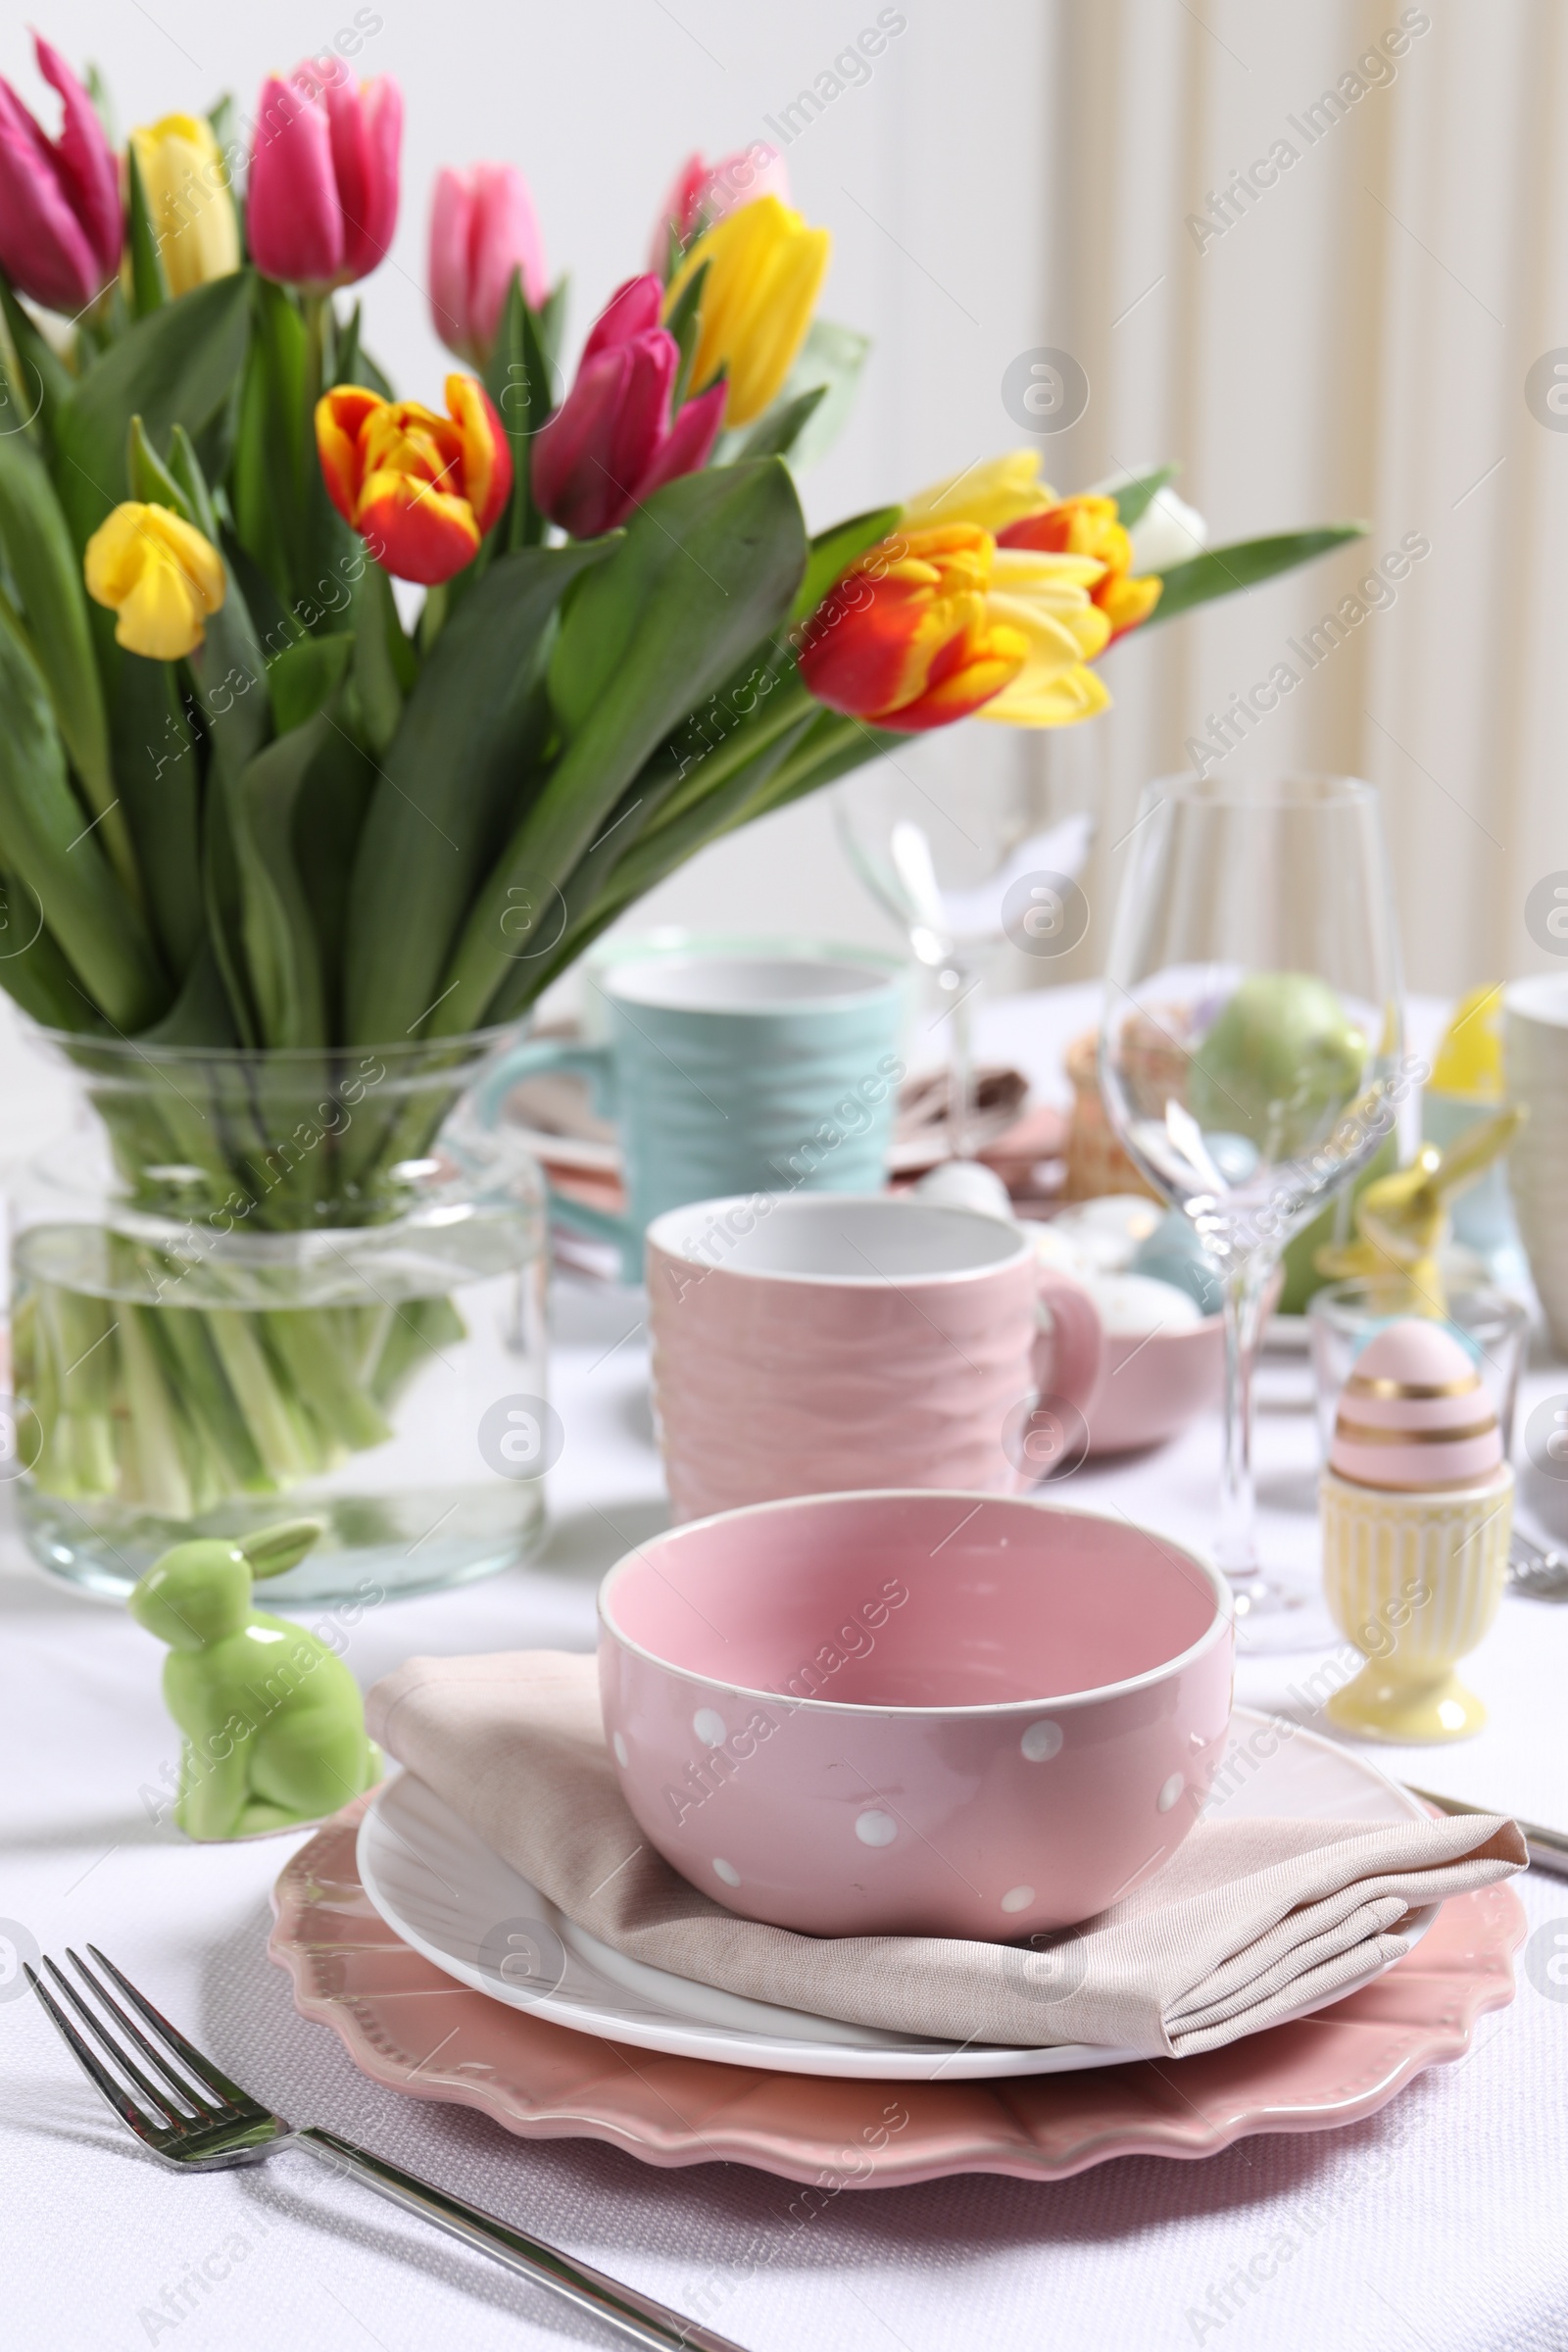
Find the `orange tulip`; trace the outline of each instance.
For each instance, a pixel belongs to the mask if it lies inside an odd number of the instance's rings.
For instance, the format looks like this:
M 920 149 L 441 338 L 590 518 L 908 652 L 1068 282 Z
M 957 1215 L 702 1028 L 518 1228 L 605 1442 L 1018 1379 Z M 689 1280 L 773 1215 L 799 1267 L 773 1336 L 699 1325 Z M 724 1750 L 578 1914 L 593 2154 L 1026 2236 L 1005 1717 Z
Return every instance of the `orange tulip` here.
M 804 628 L 800 671 L 810 693 L 829 708 L 896 731 L 923 731 L 963 717 L 997 695 L 1022 671 L 1031 648 L 1023 630 L 997 620 L 988 610 L 987 591 L 994 565 L 995 541 L 989 532 L 970 523 L 896 535 L 870 550 L 841 579 Z
M 1104 573 L 1090 593 L 1110 623 L 1110 642 L 1146 619 L 1158 601 L 1164 583 L 1157 575 L 1132 577 L 1133 554 L 1130 536 L 1119 520 L 1116 502 L 1112 497 L 1084 494 L 1066 497 L 1039 514 L 1008 524 L 998 533 L 998 544 L 1004 548 L 1073 554 L 1095 558 L 1105 565 Z
M 360 386 L 338 386 L 322 396 L 316 410 L 317 440 L 325 485 L 337 511 L 367 541 L 373 556 L 392 575 L 428 586 L 448 580 L 468 564 L 512 494 L 513 465 L 508 437 L 492 403 L 477 378 L 453 372 L 446 380 L 447 417 L 411 401 L 389 403 Z

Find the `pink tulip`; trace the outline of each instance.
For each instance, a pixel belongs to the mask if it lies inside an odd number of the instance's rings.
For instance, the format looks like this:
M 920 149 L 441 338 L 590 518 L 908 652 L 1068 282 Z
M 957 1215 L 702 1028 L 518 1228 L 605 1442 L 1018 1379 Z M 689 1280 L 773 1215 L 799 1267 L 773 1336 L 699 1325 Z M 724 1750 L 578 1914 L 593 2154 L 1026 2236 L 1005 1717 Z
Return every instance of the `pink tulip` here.
M 52 47 L 37 35 L 33 36 L 39 73 L 63 99 L 63 127 L 58 141 L 51 141 L 9 83 L 0 78 L 0 266 L 16 289 L 49 309 L 73 317 L 88 307 L 119 270 L 122 242 L 122 216 L 116 163 L 87 92 Z
M 465 172 L 447 167 L 438 173 L 432 205 L 429 252 L 429 292 L 432 319 L 437 333 L 450 349 L 481 368 L 487 364 L 514 270 L 520 270 L 522 291 L 529 305 L 537 310 L 549 291 L 541 235 L 530 192 L 521 172 L 510 165 L 479 164 Z
M 788 172 L 783 157 L 767 142 L 759 142 L 710 164 L 696 151 L 686 161 L 669 188 L 656 229 L 650 256 L 650 267 L 662 274 L 668 259 L 668 242 L 671 228 L 682 247 L 703 230 L 760 197 L 771 194 L 789 203 Z
M 532 483 L 535 500 L 544 514 L 577 539 L 589 539 L 616 526 L 661 484 L 706 465 L 721 425 L 726 388 L 722 381 L 683 407 L 671 423 L 668 407 L 680 357 L 674 339 L 660 323 L 663 286 L 656 273 L 626 281 L 613 295 L 588 336 L 571 392 L 533 442 Z
M 358 86 L 340 60 L 325 67 L 318 61 L 306 62 L 286 79 L 270 75 L 263 91 L 247 184 L 247 229 L 252 259 L 267 277 L 321 292 L 364 277 L 385 258 L 397 223 L 402 100 L 398 84 L 387 76 Z

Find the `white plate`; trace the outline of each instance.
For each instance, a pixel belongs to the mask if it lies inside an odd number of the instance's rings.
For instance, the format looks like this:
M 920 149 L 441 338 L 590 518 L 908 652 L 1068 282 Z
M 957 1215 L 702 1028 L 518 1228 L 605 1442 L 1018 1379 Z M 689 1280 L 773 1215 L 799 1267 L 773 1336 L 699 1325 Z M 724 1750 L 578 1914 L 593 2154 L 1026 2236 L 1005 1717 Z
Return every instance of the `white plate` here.
M 1118 2063 L 1146 2053 L 1072 2043 L 1034 2049 L 921 2039 L 776 2007 L 674 1976 L 615 1952 L 580 1928 L 493 1852 L 424 1784 L 406 1774 L 378 1790 L 358 1833 L 358 1870 L 374 1908 L 405 1941 L 444 1972 L 472 1987 L 565 2027 L 632 2046 L 777 2071 L 861 2079 L 958 2080 L 1044 2075 Z M 1253 1760 L 1250 1741 L 1274 1719 L 1238 1707 L 1218 1786 L 1228 1787 L 1230 1759 L 1241 1750 L 1249 1758 L 1223 1807 L 1227 1815 L 1388 1821 L 1429 1818 L 1419 1801 L 1354 1754 L 1294 1725 L 1268 1756 Z M 1423 1935 L 1437 1914 L 1435 1906 L 1414 1916 L 1404 1934 Z M 1374 1966 L 1337 1997 L 1344 1997 L 1383 1972 Z M 500 1973 L 502 1958 L 523 1976 L 515 1983 Z

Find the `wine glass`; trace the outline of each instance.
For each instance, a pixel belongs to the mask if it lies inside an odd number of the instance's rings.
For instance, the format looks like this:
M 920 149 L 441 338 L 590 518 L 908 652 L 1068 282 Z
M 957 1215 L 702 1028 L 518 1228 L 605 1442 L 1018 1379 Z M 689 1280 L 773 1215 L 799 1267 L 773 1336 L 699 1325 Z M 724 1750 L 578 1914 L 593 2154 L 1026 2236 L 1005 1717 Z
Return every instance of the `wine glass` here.
M 885 759 L 840 786 L 834 800 L 837 825 L 852 865 L 874 898 L 906 929 L 916 959 L 935 975 L 946 1014 L 949 1150 L 954 1158 L 969 1156 L 973 1085 L 971 1046 L 972 1004 L 997 953 L 1008 938 L 1032 956 L 1061 955 L 1077 943 L 1087 925 L 1087 906 L 1074 881 L 1087 859 L 1094 827 L 1085 813 L 1042 825 L 1031 776 L 1017 759 L 988 760 L 974 749 L 961 760 L 941 764 L 922 744 L 898 760 Z
M 1183 775 L 1148 787 L 1130 837 L 1107 963 L 1099 1071 L 1108 1121 L 1146 1179 L 1188 1215 L 1223 1278 L 1226 1347 L 1224 1452 L 1217 1555 L 1235 1592 L 1240 1645 L 1252 1651 L 1314 1645 L 1321 1636 L 1305 1593 L 1265 1575 L 1258 1557 L 1250 1456 L 1252 1366 L 1261 1324 L 1284 1245 L 1370 1161 L 1395 1127 L 1404 1082 L 1398 946 L 1376 790 L 1352 778 L 1295 776 L 1257 786 Z

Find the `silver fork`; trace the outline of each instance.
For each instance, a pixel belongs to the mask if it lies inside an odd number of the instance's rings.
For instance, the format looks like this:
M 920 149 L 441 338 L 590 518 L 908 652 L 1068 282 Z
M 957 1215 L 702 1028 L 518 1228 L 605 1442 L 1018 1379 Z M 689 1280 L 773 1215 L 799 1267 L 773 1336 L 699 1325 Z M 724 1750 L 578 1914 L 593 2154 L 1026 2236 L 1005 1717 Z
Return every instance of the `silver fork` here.
M 95 1946 L 87 1945 L 94 1960 L 141 2020 L 139 2025 L 74 1950 L 66 1955 L 98 2004 L 90 2005 L 50 1958 L 42 1961 L 54 1984 L 119 2071 L 122 2081 L 100 2059 L 31 1966 L 24 1968 L 29 1983 L 76 2059 L 122 2121 L 160 2158 L 184 2171 L 211 2171 L 263 2161 L 282 2148 L 296 2147 L 365 2181 L 387 2198 L 657 2352 L 741 2352 L 731 2340 L 453 2196 L 324 2130 L 291 2127 L 237 2085 L 173 2028 Z M 133 2051 L 163 2080 L 164 2088 L 147 2074 Z M 129 2082 L 149 2105 L 139 2106 L 124 2083 Z

